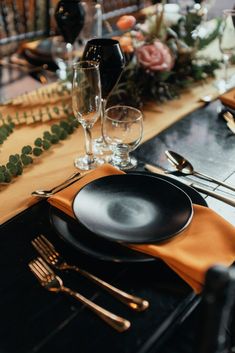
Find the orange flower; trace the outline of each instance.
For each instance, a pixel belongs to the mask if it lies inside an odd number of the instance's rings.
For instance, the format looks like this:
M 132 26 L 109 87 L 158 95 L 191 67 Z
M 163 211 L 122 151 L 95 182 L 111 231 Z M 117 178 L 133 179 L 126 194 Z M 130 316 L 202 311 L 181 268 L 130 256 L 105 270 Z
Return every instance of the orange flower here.
M 114 39 L 118 40 L 122 50 L 123 50 L 124 53 L 132 53 L 134 50 L 132 43 L 132 41 L 131 37 L 127 34 L 125 35 L 124 35 L 120 37 L 111 37 Z
M 122 30 L 128 30 L 130 29 L 135 25 L 136 21 L 135 17 L 131 15 L 125 15 L 121 17 L 120 17 L 116 24 L 119 29 Z

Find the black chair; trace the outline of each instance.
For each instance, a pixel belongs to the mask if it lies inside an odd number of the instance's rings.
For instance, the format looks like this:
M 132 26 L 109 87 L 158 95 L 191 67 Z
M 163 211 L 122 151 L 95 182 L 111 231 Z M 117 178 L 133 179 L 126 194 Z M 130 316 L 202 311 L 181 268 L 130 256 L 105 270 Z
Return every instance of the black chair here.
M 144 7 L 144 1 L 142 0 L 103 0 L 103 19 L 111 22 L 115 19 L 123 15 L 130 14 L 132 14 L 139 11 L 140 9 Z M 99 0 L 96 1 L 99 2 Z
M 35 0 L 0 0 L 0 57 L 8 55 L 15 51 L 21 42 L 28 40 L 41 38 L 49 35 L 51 26 L 50 12 L 51 5 L 49 0 L 43 0 L 39 1 Z
M 234 316 L 235 300 L 235 267 L 226 268 L 222 266 L 215 266 L 208 270 L 205 280 L 205 286 L 202 294 L 201 311 L 201 316 L 199 316 L 198 325 L 198 335 L 197 339 L 198 345 L 196 348 L 195 353 L 227 353 L 234 352 L 235 344 L 235 320 Z

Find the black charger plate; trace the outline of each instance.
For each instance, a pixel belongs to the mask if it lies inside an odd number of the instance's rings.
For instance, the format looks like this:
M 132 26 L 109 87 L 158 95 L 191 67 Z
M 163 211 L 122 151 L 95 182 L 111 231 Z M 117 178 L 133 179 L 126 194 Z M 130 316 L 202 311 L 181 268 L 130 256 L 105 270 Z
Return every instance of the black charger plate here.
M 50 219 L 52 225 L 60 237 L 78 251 L 96 259 L 113 262 L 148 262 L 156 259 L 144 254 L 132 250 L 120 244 L 97 238 L 96 234 L 92 233 L 75 220 L 52 206 L 50 209 Z M 160 175 L 159 178 L 165 180 L 169 180 L 175 185 L 181 188 L 191 199 L 193 203 L 207 207 L 205 199 L 194 189 L 184 184 L 177 180 L 171 180 L 170 177 Z M 147 172 L 131 172 L 132 174 L 156 176 Z

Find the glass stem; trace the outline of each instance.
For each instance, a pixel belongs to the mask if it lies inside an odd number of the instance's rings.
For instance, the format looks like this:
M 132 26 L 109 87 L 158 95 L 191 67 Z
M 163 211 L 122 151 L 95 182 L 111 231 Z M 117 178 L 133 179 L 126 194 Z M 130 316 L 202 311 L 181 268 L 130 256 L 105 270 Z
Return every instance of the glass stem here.
M 101 101 L 101 124 L 103 125 L 104 118 L 105 112 L 107 101 L 107 100 L 102 98 Z
M 85 135 L 85 149 L 88 161 L 88 165 L 89 164 L 93 163 L 94 159 L 92 147 L 92 137 L 90 128 L 83 126 L 84 131 Z
M 103 132 L 104 134 L 104 128 L 103 130 L 104 124 L 104 118 L 105 112 L 107 101 L 107 100 L 102 98 L 101 101 L 101 111 L 100 115 L 101 123 L 101 129 L 102 135 L 99 140 L 101 140 L 101 143 L 104 143 Z
M 225 54 L 224 57 L 224 79 L 227 84 L 228 81 L 228 74 L 229 60 L 229 56 Z

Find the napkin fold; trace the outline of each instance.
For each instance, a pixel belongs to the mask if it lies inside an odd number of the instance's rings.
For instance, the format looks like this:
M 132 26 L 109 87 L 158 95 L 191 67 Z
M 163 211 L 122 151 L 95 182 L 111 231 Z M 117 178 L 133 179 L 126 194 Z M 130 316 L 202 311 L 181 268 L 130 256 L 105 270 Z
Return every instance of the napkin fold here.
M 91 172 L 86 173 L 83 177 L 73 184 L 48 198 L 48 202 L 53 206 L 59 209 L 68 215 L 75 218 L 72 208 L 73 199 L 80 189 L 84 186 L 92 181 L 100 178 L 106 176 L 118 174 L 123 174 L 125 173 L 116 168 L 108 164 L 105 164 Z
M 235 109 L 235 89 L 233 89 L 229 91 L 219 97 L 220 99 L 223 104 L 232 108 Z
M 160 244 L 125 244 L 130 248 L 161 259 L 173 270 L 192 287 L 197 294 L 202 290 L 205 274 L 210 267 L 216 264 L 221 264 L 227 266 L 231 266 L 235 259 L 235 227 L 228 222 L 211 209 L 198 205 L 193 205 L 194 211 L 193 219 L 186 229 L 176 236 Z M 94 180 L 104 176 L 124 173 L 110 165 L 106 164 L 87 174 L 75 183 L 52 196 L 47 200 L 50 204 L 68 214 L 69 216 L 74 217 L 72 209 L 72 203 L 75 196 L 82 187 Z

